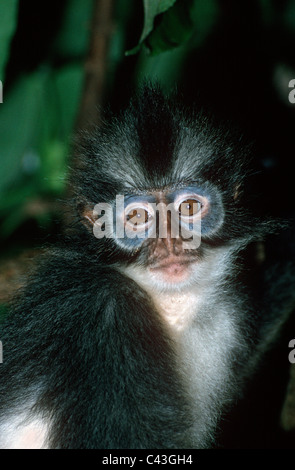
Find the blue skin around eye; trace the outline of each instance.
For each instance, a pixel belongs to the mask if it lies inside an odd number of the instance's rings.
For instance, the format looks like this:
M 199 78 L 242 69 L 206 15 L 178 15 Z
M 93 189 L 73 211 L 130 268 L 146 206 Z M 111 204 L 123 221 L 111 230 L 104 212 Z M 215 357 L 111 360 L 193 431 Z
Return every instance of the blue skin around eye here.
M 209 204 L 208 211 L 201 221 L 201 237 L 208 237 L 218 230 L 223 220 L 224 214 L 221 196 L 219 191 L 215 187 L 211 187 L 210 183 L 206 183 L 201 185 L 191 185 L 180 188 L 165 194 L 166 203 L 168 204 L 172 203 L 183 195 L 189 198 L 198 200 L 198 195 L 208 200 Z M 135 234 L 135 238 L 130 238 L 125 235 L 123 238 L 117 239 L 118 243 L 127 248 L 131 249 L 135 249 L 141 246 L 144 241 L 149 235 L 150 231 L 146 230 L 144 234 L 140 237 Z M 156 198 L 152 195 L 141 194 L 143 195 L 129 196 L 125 196 L 124 201 L 124 207 L 132 203 L 149 203 L 157 204 L 158 202 Z M 199 229 L 199 226 L 181 221 L 181 225 L 185 230 L 193 233 L 195 228 Z M 116 229 L 116 213 L 114 209 L 114 229 Z
M 127 248 L 133 249 L 137 248 L 142 245 L 142 244 L 149 234 L 147 229 L 144 234 L 140 231 L 140 237 L 135 231 L 134 234 L 135 234 L 134 238 L 127 237 L 125 230 L 124 231 L 125 235 L 124 238 L 117 238 L 118 243 L 123 245 Z M 142 194 L 144 195 L 128 196 L 124 196 L 124 208 L 126 208 L 129 204 L 138 202 L 140 205 L 142 202 L 147 203 L 156 203 L 156 198 L 151 195 Z M 114 233 L 116 233 L 116 212 L 114 206 L 114 217 L 113 221 L 114 227 Z M 123 215 L 122 218 L 123 220 Z
M 185 199 L 186 194 L 189 198 L 198 200 L 198 195 L 208 200 L 209 204 L 209 208 L 207 214 L 201 219 L 201 237 L 209 237 L 220 225 L 223 219 L 223 208 L 220 193 L 208 183 L 205 183 L 201 185 L 191 185 L 180 188 L 172 192 L 167 195 L 167 202 L 170 203 L 181 197 L 183 195 Z M 181 221 L 181 225 L 191 233 L 194 229 L 194 224 Z

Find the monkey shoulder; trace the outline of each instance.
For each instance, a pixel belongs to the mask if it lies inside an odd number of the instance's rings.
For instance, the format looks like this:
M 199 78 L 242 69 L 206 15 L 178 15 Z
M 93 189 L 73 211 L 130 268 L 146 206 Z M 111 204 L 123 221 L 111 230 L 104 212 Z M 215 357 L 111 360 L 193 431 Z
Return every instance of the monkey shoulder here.
M 40 337 L 42 337 L 43 325 L 47 324 L 47 330 L 56 328 L 68 331 L 76 321 L 77 326 L 87 320 L 100 315 L 109 304 L 113 304 L 114 309 L 117 302 L 130 292 L 134 292 L 134 287 L 129 285 L 134 281 L 126 281 L 126 278 L 113 267 L 106 266 L 93 256 L 88 256 L 84 252 L 74 248 L 65 247 L 52 249 L 39 259 L 37 267 L 29 277 L 26 283 L 11 302 L 10 310 L 5 322 L 0 325 L 1 338 L 13 335 L 24 329 L 32 329 L 39 332 Z
M 85 293 L 94 289 L 105 288 L 114 284 L 114 279 L 118 284 L 126 278 L 114 267 L 106 265 L 99 260 L 99 258 L 92 254 L 86 254 L 83 250 L 66 248 L 54 248 L 39 260 L 37 268 L 28 278 L 26 285 L 21 294 L 27 295 L 40 296 L 41 300 L 47 296 L 54 297 L 63 296 L 67 290 L 74 290 L 78 295 L 79 285 L 81 292 Z M 108 280 L 112 279 L 112 283 Z

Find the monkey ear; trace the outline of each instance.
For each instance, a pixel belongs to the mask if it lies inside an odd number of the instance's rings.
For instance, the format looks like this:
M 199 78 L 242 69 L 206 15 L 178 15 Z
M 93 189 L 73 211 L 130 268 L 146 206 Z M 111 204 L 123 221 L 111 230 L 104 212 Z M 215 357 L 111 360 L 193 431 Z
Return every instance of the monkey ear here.
M 88 208 L 84 211 L 83 216 L 85 225 L 86 224 L 92 228 L 94 224 L 97 219 L 94 214 L 92 209 Z
M 82 223 L 88 230 L 92 232 L 94 224 L 98 218 L 97 214 L 95 214 L 92 205 L 85 201 L 80 201 L 77 205 L 78 212 Z

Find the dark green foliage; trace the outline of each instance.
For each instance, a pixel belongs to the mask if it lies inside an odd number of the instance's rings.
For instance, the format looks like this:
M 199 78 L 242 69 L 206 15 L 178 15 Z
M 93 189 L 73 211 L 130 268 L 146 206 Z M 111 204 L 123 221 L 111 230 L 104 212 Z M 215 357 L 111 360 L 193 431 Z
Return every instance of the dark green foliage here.
M 71 151 L 71 139 L 82 90 L 84 74 L 84 62 L 89 46 L 94 0 L 54 0 L 43 5 L 36 0 L 0 0 L 0 79 L 3 83 L 3 101 L 0 105 L 0 156 L 1 160 L 0 183 L 0 238 L 10 238 L 27 220 L 33 220 L 47 229 L 56 212 L 47 203 L 63 196 Z M 169 90 L 182 83 L 187 90 L 187 80 L 191 79 L 190 87 L 207 101 L 211 98 L 214 104 L 220 99 L 223 110 L 237 102 L 236 98 L 247 92 L 243 103 L 248 104 L 251 97 L 258 103 L 248 76 L 255 77 L 255 89 L 263 106 L 262 90 L 269 97 L 265 83 L 261 84 L 262 71 L 269 80 L 277 62 L 281 60 L 294 67 L 294 22 L 295 0 L 280 3 L 270 0 L 245 3 L 211 0 L 115 0 L 112 22 L 113 26 L 107 61 L 105 98 L 117 107 L 128 100 L 128 92 L 143 79 L 158 80 L 164 88 Z M 241 65 L 243 60 L 249 76 Z M 228 97 L 228 89 L 234 98 Z M 284 98 L 288 94 L 283 90 Z M 34 210 L 37 205 L 41 210 Z
M 4 82 L 3 101 L 0 105 L 1 153 L 0 190 L 0 227 L 1 237 L 8 237 L 24 222 L 29 219 L 37 219 L 38 223 L 47 226 L 53 211 L 47 203 L 62 195 L 64 191 L 71 137 L 81 93 L 83 76 L 83 59 L 88 45 L 89 25 L 93 1 L 68 0 L 57 33 L 50 38 L 50 46 L 44 49 L 40 61 L 29 69 L 30 55 L 22 64 L 20 54 L 27 54 L 27 49 L 31 50 L 31 57 L 41 54 L 34 54 L 34 50 L 39 48 L 39 43 L 26 43 L 27 30 L 31 23 L 31 27 L 38 27 L 41 31 L 32 33 L 32 39 L 40 34 L 46 23 L 46 17 L 49 13 L 50 5 L 43 7 L 44 15 L 40 17 L 40 12 L 25 2 L 20 2 L 20 13 L 17 27 L 13 42 L 9 42 L 8 32 L 14 29 L 17 2 L 0 2 L 0 23 L 2 35 L 2 20 L 6 20 L 6 41 L 2 40 L 0 54 L 2 60 L 9 48 L 11 52 L 7 67 L 7 80 L 4 80 L 4 60 L 0 65 L 0 79 Z M 26 17 L 29 13 L 33 16 L 30 20 Z M 59 8 L 62 13 L 63 1 Z M 56 29 L 51 23 L 52 31 Z M 2 9 L 5 14 L 1 15 Z

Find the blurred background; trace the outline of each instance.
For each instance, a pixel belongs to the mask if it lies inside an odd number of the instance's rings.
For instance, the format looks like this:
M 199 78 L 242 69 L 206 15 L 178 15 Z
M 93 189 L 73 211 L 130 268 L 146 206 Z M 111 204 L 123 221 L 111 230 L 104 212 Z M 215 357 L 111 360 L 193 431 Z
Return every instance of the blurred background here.
M 223 120 L 231 122 L 255 143 L 257 163 L 264 175 L 262 190 L 272 213 L 285 216 L 294 208 L 293 164 L 294 160 L 295 104 L 289 102 L 290 80 L 295 79 L 295 0 L 250 0 L 246 2 L 231 0 L 56 0 L 44 2 L 36 0 L 0 0 L 0 79 L 3 85 L 3 101 L 0 106 L 0 315 L 5 313 L 7 304 L 41 247 L 53 241 L 63 226 L 62 202 L 67 197 L 67 173 L 73 162 L 72 141 L 75 132 L 93 122 L 100 122 L 102 107 L 117 110 L 126 104 L 134 90 L 144 80 L 157 80 L 167 92 L 177 87 L 186 103 L 208 108 Z M 282 445 L 291 446 L 295 424 L 295 401 L 290 400 L 290 394 L 283 400 L 285 389 L 281 392 L 283 428 L 264 436 L 270 446 Z

